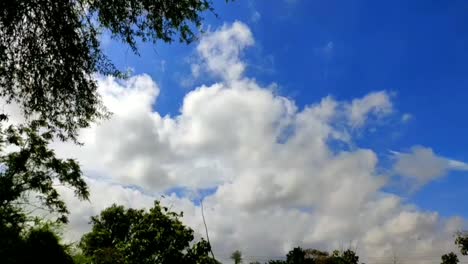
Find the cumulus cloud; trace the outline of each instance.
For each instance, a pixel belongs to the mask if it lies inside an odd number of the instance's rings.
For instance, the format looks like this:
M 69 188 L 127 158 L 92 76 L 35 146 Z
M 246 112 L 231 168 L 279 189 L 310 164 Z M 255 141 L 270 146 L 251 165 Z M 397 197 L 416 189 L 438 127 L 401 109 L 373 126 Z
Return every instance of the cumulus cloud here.
M 226 80 L 238 79 L 241 76 L 245 69 L 245 63 L 240 60 L 240 54 L 245 47 L 253 45 L 254 41 L 251 31 L 246 25 L 240 22 L 235 22 L 231 25 L 225 25 L 220 29 L 214 32 L 208 34 L 202 38 L 197 48 L 197 50 L 201 57 L 209 73 L 211 73 Z
M 160 199 L 174 210 L 184 210 L 184 221 L 200 234 L 204 232 L 199 203 L 175 190 L 187 190 L 194 193 L 208 189 L 210 194 L 203 197 L 210 237 L 216 254 L 222 259 L 235 249 L 240 249 L 247 256 L 280 256 L 296 245 L 329 250 L 342 247 L 351 242 L 358 250 L 364 261 L 373 257 L 386 257 L 397 251 L 403 256 L 416 252 L 420 255 L 446 252 L 453 247 L 453 233 L 464 224 L 460 219 L 444 219 L 434 212 L 424 212 L 404 203 L 400 197 L 383 192 L 387 177 L 379 173 L 379 159 L 374 150 L 356 147 L 337 148 L 335 142 L 349 143 L 353 141 L 351 132 L 364 126 L 374 118 L 381 118 L 392 113 L 392 102 L 385 91 L 371 93 L 351 101 L 342 101 L 328 97 L 300 109 L 293 100 L 277 95 L 243 74 L 245 65 L 240 56 L 244 48 L 254 43 L 252 34 L 245 24 L 235 22 L 208 34 L 201 40 L 197 49 L 207 71 L 222 78 L 220 82 L 200 86 L 186 94 L 177 116 L 161 116 L 155 109 L 160 87 L 147 75 L 135 76 L 123 82 L 109 77 L 98 77 L 99 89 L 105 103 L 114 114 L 112 118 L 83 131 L 80 137 L 85 146 L 79 147 L 56 143 L 57 154 L 79 159 L 87 175 L 91 190 L 91 203 L 79 203 L 68 190 L 63 190 L 72 210 L 69 238 L 75 239 L 88 228 L 88 217 L 114 202 L 136 207 L 149 207 L 154 199 Z
M 407 153 L 393 152 L 395 159 L 394 170 L 398 175 L 410 178 L 416 180 L 418 184 L 423 184 L 440 177 L 444 176 L 451 171 L 468 171 L 468 164 L 436 155 L 431 148 L 420 146 L 413 146 L 410 152 Z

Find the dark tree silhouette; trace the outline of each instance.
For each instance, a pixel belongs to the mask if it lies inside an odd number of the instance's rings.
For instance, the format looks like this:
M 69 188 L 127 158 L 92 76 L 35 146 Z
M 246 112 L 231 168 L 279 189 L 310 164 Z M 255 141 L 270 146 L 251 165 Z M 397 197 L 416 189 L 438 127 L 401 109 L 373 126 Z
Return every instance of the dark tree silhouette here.
M 336 250 L 330 255 L 328 252 L 315 249 L 307 249 L 305 250 L 299 247 L 297 247 L 288 252 L 286 257 L 286 261 L 280 260 L 269 260 L 268 264 L 359 264 L 359 258 L 354 251 L 350 250 L 343 251 L 343 252 Z
M 447 254 L 444 254 L 441 258 L 442 261 L 441 264 L 455 264 L 459 263 L 459 261 L 458 257 L 455 253 L 451 252 Z
M 461 254 L 464 255 L 468 255 L 468 234 L 465 230 L 464 232 L 458 232 L 456 236 L 455 243 L 460 249 Z
M 234 262 L 235 264 L 239 264 L 242 263 L 243 259 L 242 260 L 242 255 L 241 251 L 237 250 L 233 252 L 230 257 Z
M 286 257 L 287 257 L 287 261 L 285 261 L 289 264 L 301 264 L 306 263 L 305 254 L 306 254 L 304 250 L 302 248 L 298 247 L 297 247 L 290 251 L 289 251 Z
M 21 264 L 34 263 L 69 264 L 73 263 L 72 257 L 68 253 L 66 247 L 60 243 L 58 236 L 54 233 L 48 225 L 41 224 L 29 230 L 20 236 L 18 233 L 11 233 L 6 236 L 2 234 L 0 242 L 0 255 L 2 256 L 1 263 L 17 263 Z

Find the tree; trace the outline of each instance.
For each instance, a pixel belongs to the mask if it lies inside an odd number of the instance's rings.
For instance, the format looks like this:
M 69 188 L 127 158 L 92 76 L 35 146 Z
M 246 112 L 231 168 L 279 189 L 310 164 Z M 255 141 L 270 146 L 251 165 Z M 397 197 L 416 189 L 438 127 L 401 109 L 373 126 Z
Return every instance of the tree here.
M 210 247 L 209 242 L 202 240 L 189 246 L 194 238 L 193 230 L 183 225 L 178 218 L 183 215 L 168 211 L 167 207 L 162 207 L 157 200 L 149 211 L 130 209 L 126 209 L 122 206 L 114 205 L 104 210 L 97 216 L 91 217 L 92 231 L 82 237 L 80 244 L 83 254 L 91 259 L 93 263 L 136 263 L 159 263 L 164 264 L 175 263 L 212 264 L 217 262 L 209 257 Z
M 10 126 L 5 129 L 0 128 L 0 152 L 10 147 L 17 150 L 0 155 L 0 163 L 2 167 L 0 171 L 0 238 L 0 259 L 7 259 L 12 258 L 13 263 L 24 256 L 24 249 L 30 242 L 24 240 L 23 234 L 29 230 L 34 223 L 34 217 L 29 216 L 27 210 L 35 211 L 39 209 L 55 214 L 57 222 L 66 223 L 68 211 L 64 202 L 60 199 L 58 191 L 54 188 L 54 184 L 60 184 L 73 188 L 78 197 L 84 199 L 88 198 L 88 190 L 85 182 L 81 175 L 81 171 L 77 163 L 72 159 L 67 160 L 56 158 L 54 152 L 47 147 L 50 134 L 40 131 L 40 125 L 36 121 L 28 125 Z M 52 236 L 46 237 L 47 232 L 35 233 L 30 233 L 31 240 L 34 235 L 41 234 L 41 238 L 35 241 L 48 241 L 50 247 L 54 247 Z M 42 245 L 29 247 L 29 250 L 48 246 Z M 46 251 L 37 251 L 38 254 Z M 48 259 L 47 263 L 53 263 Z
M 283 260 L 272 260 L 268 261 L 268 264 L 287 264 L 287 262 Z
M 269 260 L 268 264 L 359 264 L 359 258 L 354 251 L 349 249 L 343 252 L 336 250 L 330 255 L 328 252 L 315 249 L 308 249 L 304 250 L 299 247 L 297 247 L 289 251 L 286 257 L 286 261 L 278 260 Z
M 466 232 L 458 232 L 456 236 L 455 244 L 459 247 L 462 255 L 468 255 L 468 233 Z
M 334 251 L 333 255 L 331 256 L 333 257 L 335 262 L 333 263 L 348 264 L 358 264 L 359 262 L 359 258 L 354 251 L 348 249 L 342 252 L 338 251 Z
M 25 256 L 26 261 L 23 263 L 40 263 L 69 264 L 73 264 L 73 259 L 68 253 L 66 247 L 60 244 L 60 240 L 56 234 L 46 226 L 41 228 L 34 228 L 30 231 L 29 231 L 25 240 L 25 244 L 24 251 L 20 253 Z
M 78 129 L 88 127 L 92 122 L 109 115 L 101 101 L 97 89 L 97 84 L 93 75 L 97 73 L 121 77 L 125 77 L 106 57 L 101 50 L 99 37 L 103 30 L 108 30 L 113 37 L 129 45 L 133 51 L 137 53 L 137 40 L 171 42 L 177 38 L 180 42 L 189 43 L 195 39 L 196 33 L 194 26 L 198 28 L 202 22 L 201 12 L 213 9 L 210 0 L 124 0 L 120 1 L 104 0 L 2 0 L 0 4 L 0 95 L 9 103 L 13 102 L 20 106 L 24 115 L 34 126 L 24 133 L 25 126 L 18 128 L 10 127 L 18 135 L 24 136 L 23 140 L 33 143 L 40 142 L 39 148 L 44 149 L 54 137 L 77 142 Z M 57 163 L 56 170 L 79 169 L 76 162 L 68 161 L 63 168 Z M 2 167 L 16 166 L 20 168 L 23 164 L 11 164 L 12 159 L 2 158 Z M 9 178 L 6 186 L 1 186 L 2 190 L 16 188 Z M 2 151 L 12 144 L 18 144 L 4 139 Z M 80 187 L 75 190 L 85 199 L 82 186 L 80 182 Z M 12 160 L 21 162 L 27 158 L 24 153 L 16 153 L 23 159 Z M 3 130 L 1 136 L 9 138 L 10 134 Z M 6 116 L 4 112 L 0 119 L 4 123 Z M 48 193 L 52 189 L 48 188 L 41 193 Z M 46 131 L 42 135 L 37 131 Z M 8 173 L 17 173 L 14 169 Z M 23 175 L 30 172 L 23 170 Z M 31 135 L 34 139 L 26 139 Z M 45 149 L 50 154 L 54 153 Z
M 448 254 L 444 254 L 441 258 L 442 261 L 441 264 L 455 264 L 459 263 L 459 261 L 458 257 L 455 253 L 451 252 Z
M 72 254 L 73 263 L 76 264 L 87 264 L 92 263 L 90 258 L 84 255 L 80 252 Z
M 171 42 L 177 39 L 183 43 L 189 43 L 196 39 L 196 28 L 200 27 L 203 20 L 201 12 L 214 9 L 210 0 L 81 0 L 2 0 L 0 4 L 0 95 L 10 102 L 15 102 L 21 106 L 26 117 L 34 116 L 46 122 L 46 127 L 64 139 L 69 138 L 76 140 L 78 129 L 89 126 L 90 122 L 107 115 L 97 92 L 97 85 L 93 75 L 97 73 L 122 77 L 123 75 L 109 60 L 102 51 L 100 45 L 100 34 L 106 29 L 113 37 L 129 45 L 134 52 L 138 53 L 137 40 L 156 42 Z
M 306 255 L 306 259 L 310 259 L 313 260 L 313 263 L 318 264 L 320 264 L 333 263 L 330 256 L 329 257 L 329 253 L 325 251 L 321 251 L 316 249 L 306 249 L 305 251 Z
M 20 218 L 16 217 L 10 218 L 11 214 L 21 214 L 20 208 L 28 207 L 33 207 L 37 208 L 38 205 L 30 203 L 30 199 L 32 196 L 43 205 L 42 209 L 57 213 L 59 222 L 66 222 L 68 211 L 64 202 L 60 199 L 58 191 L 53 187 L 55 182 L 73 188 L 77 196 L 82 199 L 87 199 L 89 194 L 78 163 L 71 159 L 67 160 L 56 158 L 54 151 L 48 148 L 48 142 L 52 136 L 49 132 L 40 132 L 41 125 L 39 120 L 28 125 L 10 126 L 6 129 L 0 129 L 0 151 L 9 148 L 15 147 L 17 151 L 10 152 L 0 156 L 0 163 L 4 166 L 0 173 L 0 213 L 3 217 L 3 221 L 0 222 L 1 225 L 6 225 L 19 224 L 18 220 L 25 221 L 25 217 Z
M 59 238 L 52 228 L 48 223 L 38 223 L 34 228 L 30 228 L 20 235 L 16 232 L 9 233 L 6 237 L 3 233 L 0 242 L 0 252 L 2 263 L 37 263 L 66 264 L 72 264 L 73 262 L 72 258 L 67 251 L 67 247 L 61 244 Z
M 156 42 L 170 42 L 177 40 L 183 43 L 189 43 L 195 39 L 203 19 L 200 13 L 213 10 L 211 0 L 62 0 L 1 0 L 0 5 L 0 97 L 8 103 L 14 103 L 19 106 L 26 120 L 22 125 L 7 124 L 7 113 L 0 113 L 0 212 L 0 235 L 7 235 L 14 240 L 20 238 L 20 234 L 29 222 L 27 208 L 41 208 L 57 215 L 57 221 L 66 222 L 68 209 L 53 185 L 61 184 L 72 188 L 80 199 L 88 199 L 88 190 L 78 163 L 71 159 L 58 159 L 49 145 L 54 139 L 67 140 L 77 143 L 79 130 L 89 126 L 92 122 L 107 117 L 109 113 L 102 104 L 94 75 L 99 74 L 125 77 L 102 52 L 100 45 L 100 36 L 105 29 L 115 38 L 128 45 L 138 55 L 137 40 Z
M 243 259 L 242 258 L 242 253 L 238 250 L 237 250 L 232 253 L 230 258 L 234 261 L 235 264 L 238 264 L 242 263 Z
M 287 261 L 285 261 L 289 264 L 300 264 L 304 263 L 305 259 L 305 252 L 302 248 L 298 247 L 297 247 L 290 251 L 289 251 L 286 257 L 287 257 Z

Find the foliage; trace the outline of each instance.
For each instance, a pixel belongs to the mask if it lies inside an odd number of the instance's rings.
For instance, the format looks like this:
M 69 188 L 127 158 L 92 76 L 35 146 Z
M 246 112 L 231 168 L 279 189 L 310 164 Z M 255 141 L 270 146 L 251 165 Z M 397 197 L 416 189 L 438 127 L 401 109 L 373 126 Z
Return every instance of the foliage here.
M 269 260 L 268 264 L 359 264 L 359 258 L 354 251 L 349 249 L 342 252 L 335 250 L 331 256 L 328 252 L 315 249 L 307 249 L 305 250 L 299 247 L 297 247 L 288 252 L 286 256 L 286 261 L 280 260 Z
M 108 30 L 113 37 L 127 43 L 137 54 L 137 40 L 171 42 L 178 37 L 179 42 L 189 43 L 195 39 L 196 33 L 194 27 L 199 28 L 202 22 L 201 12 L 213 9 L 211 1 L 207 0 L 68 0 L 61 1 L 48 0 L 2 0 L 0 4 L 0 96 L 21 106 L 25 116 L 44 121 L 47 129 L 57 134 L 60 138 L 76 140 L 78 129 L 89 126 L 90 122 L 107 115 L 97 92 L 97 85 L 93 75 L 98 73 L 120 77 L 124 76 L 109 60 L 102 51 L 100 45 L 100 35 L 103 30 Z
M 286 264 L 286 261 L 282 260 L 272 260 L 268 261 L 268 264 Z
M 0 258 L 3 263 L 44 263 L 61 264 L 74 263 L 67 251 L 67 247 L 61 244 L 59 238 L 53 230 L 52 225 L 40 223 L 33 228 L 21 233 L 13 232 L 7 233 L 9 234 L 2 233 L 2 239 L 0 241 Z
M 56 220 L 61 223 L 67 222 L 68 211 L 66 205 L 60 198 L 58 191 L 54 186 L 58 184 L 72 188 L 80 199 L 85 199 L 89 196 L 86 184 L 81 175 L 81 171 L 77 163 L 72 159 L 65 160 L 57 158 L 52 150 L 47 147 L 52 137 L 50 133 L 41 131 L 39 120 L 26 125 L 9 126 L 5 129 L 0 128 L 0 235 L 1 239 L 0 246 L 0 260 L 8 259 L 7 263 L 32 263 L 25 260 L 24 252 L 28 252 L 28 256 L 34 256 L 34 259 L 48 260 L 43 263 L 65 263 L 66 255 L 60 253 L 61 248 L 55 235 L 33 221 L 37 219 L 31 215 L 39 210 L 50 214 L 47 218 Z M 40 255 L 50 250 L 50 255 Z M 32 230 L 30 226 L 36 226 Z
M 455 253 L 451 252 L 448 254 L 444 254 L 441 258 L 442 261 L 441 264 L 455 264 L 459 263 L 459 261 L 458 257 Z
M 324 264 L 331 263 L 335 263 L 335 257 L 330 256 L 328 252 L 315 249 L 307 249 L 305 250 L 306 254 L 306 258 L 314 260 L 313 261 L 313 263 L 318 264 Z
M 314 262 L 310 259 L 306 258 L 306 253 L 302 248 L 298 247 L 297 247 L 290 251 L 289 251 L 287 255 L 286 256 L 286 263 L 291 264 L 301 264 L 312 263 Z
M 156 1 L 152 0 L 142 0 L 138 1 L 134 0 L 121 1 L 99 0 L 94 1 L 87 1 L 89 8 L 88 18 L 95 14 L 99 23 L 110 31 L 114 36 L 119 38 L 126 43 L 136 52 L 136 42 L 135 37 L 139 37 L 144 41 L 152 41 L 161 40 L 165 42 L 172 42 L 178 32 L 178 40 L 183 43 L 189 43 L 195 40 L 196 36 L 190 24 L 200 27 L 202 23 L 202 17 L 198 14 L 203 11 L 212 10 L 211 2 L 207 0 L 184 0 L 180 1 L 160 0 Z
M 348 249 L 342 252 L 336 251 L 335 250 L 332 256 L 333 260 L 334 258 L 334 263 L 347 264 L 358 264 L 359 262 L 359 258 L 354 251 Z
M 26 246 L 23 252 L 27 252 L 25 256 L 27 260 L 26 263 L 62 263 L 64 264 L 69 263 L 73 263 L 72 257 L 68 254 L 65 246 L 61 245 L 59 239 L 56 234 L 47 227 L 40 228 L 35 228 L 30 231 L 27 235 L 26 240 Z
M 182 263 L 211 264 L 216 262 L 208 254 L 210 250 L 210 245 L 204 239 L 190 246 L 191 242 L 194 238 L 192 230 L 181 223 L 179 218 L 183 215 L 168 211 L 167 207 L 162 207 L 157 200 L 149 211 L 130 209 L 126 209 L 122 206 L 114 205 L 104 210 L 97 216 L 91 217 L 92 231 L 81 238 L 80 246 L 85 256 L 91 257 L 93 263 L 162 263 Z
M 468 255 L 468 233 L 466 232 L 458 232 L 456 238 L 455 243 L 460 249 L 462 255 Z
M 64 202 L 60 199 L 58 191 L 54 188 L 54 184 L 60 184 L 74 189 L 77 196 L 82 199 L 87 199 L 89 194 L 79 166 L 74 160 L 70 159 L 64 160 L 56 157 L 54 151 L 47 147 L 52 137 L 50 133 L 40 131 L 41 124 L 36 121 L 28 125 L 10 126 L 4 130 L 0 130 L 0 150 L 13 147 L 17 150 L 12 151 L 0 156 L 0 163 L 3 168 L 0 173 L 0 212 L 2 216 L 3 224 L 19 224 L 20 220 L 17 216 L 20 212 L 20 208 L 31 207 L 44 209 L 49 211 L 58 213 L 58 220 L 66 223 L 68 211 Z M 31 202 L 31 198 L 37 200 L 40 205 L 37 205 Z
M 57 190 L 53 185 L 60 184 L 74 189 L 78 197 L 84 199 L 88 198 L 88 189 L 82 177 L 78 164 L 72 160 L 65 160 L 57 158 L 54 152 L 47 147 L 51 137 L 50 133 L 40 131 L 40 125 L 37 121 L 27 125 L 9 126 L 5 129 L 0 129 L 0 163 L 2 168 L 0 172 L 0 235 L 1 239 L 0 246 L 0 259 L 9 261 L 5 263 L 30 263 L 37 259 L 42 260 L 46 263 L 67 263 L 68 257 L 62 250 L 56 235 L 46 227 L 33 223 L 35 219 L 29 214 L 38 209 L 51 213 L 55 213 L 57 222 L 66 223 L 68 211 Z M 31 261 L 24 260 L 29 256 Z M 4 150 L 9 147 L 8 153 Z M 31 225 L 35 226 L 31 230 Z M 29 252 L 25 256 L 24 252 Z
M 238 250 L 237 250 L 233 252 L 230 257 L 234 262 L 236 264 L 238 264 L 242 263 L 243 259 L 242 258 L 242 253 Z
M 74 253 L 76 254 L 72 254 L 73 263 L 76 264 L 88 264 L 92 262 L 90 258 L 86 256 L 81 253 Z

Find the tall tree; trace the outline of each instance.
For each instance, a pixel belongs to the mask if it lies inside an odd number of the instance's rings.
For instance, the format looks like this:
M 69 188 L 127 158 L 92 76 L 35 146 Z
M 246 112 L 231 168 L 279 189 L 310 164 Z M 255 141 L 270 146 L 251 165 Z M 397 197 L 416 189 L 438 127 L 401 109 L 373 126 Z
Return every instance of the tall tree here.
M 86 199 L 88 195 L 88 190 L 85 182 L 81 176 L 80 168 L 74 160 L 67 160 L 56 158 L 54 152 L 46 147 L 51 134 L 39 131 L 41 125 L 34 122 L 27 126 L 10 126 L 5 129 L 0 128 L 0 151 L 5 151 L 6 148 L 13 148 L 17 149 L 0 155 L 0 163 L 2 167 L 0 173 L 0 259 L 12 259 L 23 258 L 23 233 L 27 231 L 33 219 L 26 213 L 39 209 L 53 213 L 59 222 L 66 222 L 68 211 L 64 202 L 60 199 L 58 191 L 54 188 L 54 184 L 60 184 L 71 187 L 80 198 Z M 54 242 L 50 238 L 48 242 Z
M 143 264 L 147 263 L 174 264 L 182 263 L 193 264 L 211 264 L 218 263 L 209 256 L 210 246 L 204 239 L 190 246 L 193 239 L 193 230 L 183 225 L 179 219 L 182 215 L 169 211 L 167 207 L 162 207 L 157 200 L 154 205 L 149 211 L 130 209 L 126 209 L 122 206 L 114 205 L 104 210 L 97 216 L 91 217 L 92 231 L 81 238 L 80 246 L 85 256 L 90 257 L 93 263 L 110 263 Z
M 235 264 L 239 264 L 242 263 L 243 259 L 242 260 L 242 255 L 241 251 L 237 250 L 232 253 L 230 258 L 234 261 Z
M 14 125 L 7 122 L 7 113 L 0 112 L 0 207 L 0 229 L 1 243 L 7 241 L 6 234 L 12 239 L 18 238 L 28 221 L 26 208 L 39 207 L 57 215 L 57 221 L 66 222 L 68 210 L 54 186 L 59 184 L 71 187 L 80 199 L 88 199 L 88 190 L 78 163 L 71 159 L 58 159 L 49 145 L 54 139 L 67 140 L 77 143 L 79 130 L 102 118 L 109 116 L 97 91 L 97 83 L 93 75 L 98 74 L 126 77 L 101 51 L 100 36 L 105 30 L 115 39 L 122 41 L 138 54 L 137 42 L 168 42 L 177 41 L 189 43 L 195 40 L 203 20 L 202 12 L 214 10 L 210 0 L 15 0 L 1 0 L 0 5 L 0 96 L 3 102 L 16 104 L 22 111 L 25 121 L 22 125 Z
M 459 263 L 459 261 L 458 257 L 455 253 L 451 252 L 447 254 L 444 254 L 441 258 L 442 261 L 441 264 L 455 264 Z
M 91 122 L 108 115 L 97 92 L 97 82 L 92 76 L 97 73 L 122 77 L 123 75 L 106 57 L 100 47 L 100 33 L 107 29 L 113 37 L 127 44 L 137 53 L 137 39 L 154 42 L 159 41 L 170 42 L 176 39 L 187 44 L 195 39 L 196 33 L 195 29 L 200 26 L 202 21 L 201 12 L 213 9 L 209 0 L 124 0 L 120 1 L 108 0 L 2 0 L 0 4 L 0 96 L 8 103 L 13 102 L 20 106 L 28 122 L 18 127 L 5 125 L 6 117 L 5 113 L 0 115 L 0 120 L 4 127 L 0 132 L 0 160 L 2 167 L 0 186 L 1 190 L 0 206 L 8 205 L 18 197 L 29 191 L 39 192 L 44 197 L 43 201 L 48 208 L 54 207 L 61 213 L 66 212 L 65 204 L 59 200 L 58 194 L 50 184 L 55 178 L 74 188 L 79 197 L 87 199 L 87 190 L 77 163 L 72 160 L 58 160 L 48 146 L 53 137 L 76 142 L 79 129 L 89 126 Z M 5 149 L 16 146 L 20 151 L 6 153 Z M 9 210 L 0 208 L 1 213 Z

